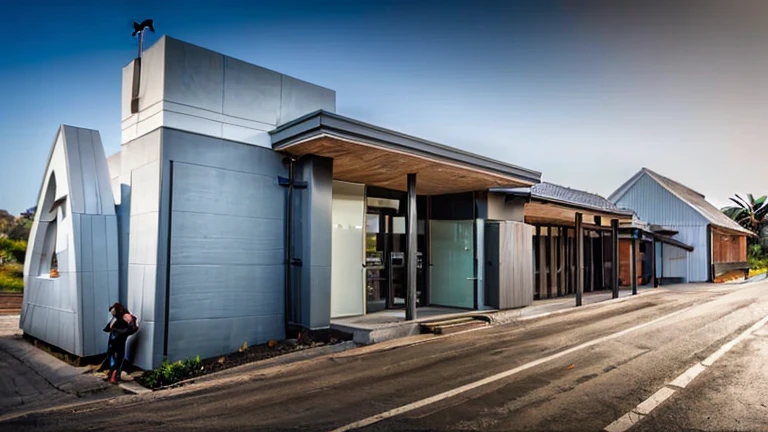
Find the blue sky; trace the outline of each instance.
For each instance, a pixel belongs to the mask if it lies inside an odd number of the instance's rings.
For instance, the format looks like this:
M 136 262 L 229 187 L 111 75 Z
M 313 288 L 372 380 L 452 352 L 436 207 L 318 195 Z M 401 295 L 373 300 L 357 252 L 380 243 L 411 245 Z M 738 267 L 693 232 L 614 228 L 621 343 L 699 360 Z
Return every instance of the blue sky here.
M 733 193 L 768 193 L 768 184 L 761 172 L 768 150 L 765 142 L 768 108 L 768 67 L 765 53 L 768 15 L 761 3 L 677 2 L 674 8 L 651 2 L 561 2 L 349 1 L 345 2 L 273 1 L 162 2 L 120 1 L 80 1 L 64 7 L 59 1 L 3 2 L 5 53 L 0 59 L 0 90 L 5 98 L 0 113 L 0 207 L 16 213 L 35 205 L 46 158 L 60 123 L 100 130 L 107 155 L 120 150 L 120 69 L 135 57 L 136 41 L 131 35 L 131 21 L 154 18 L 158 32 L 147 37 L 149 45 L 163 33 L 336 90 L 338 113 L 541 171 L 545 180 L 607 195 L 644 165 L 698 190 L 719 206 Z

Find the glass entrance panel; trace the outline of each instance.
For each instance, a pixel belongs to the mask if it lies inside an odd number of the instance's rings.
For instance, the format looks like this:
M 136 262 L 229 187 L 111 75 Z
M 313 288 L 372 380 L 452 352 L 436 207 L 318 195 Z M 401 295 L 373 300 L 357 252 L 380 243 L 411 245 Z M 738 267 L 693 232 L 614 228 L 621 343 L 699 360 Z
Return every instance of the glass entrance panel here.
M 436 305 L 471 309 L 475 307 L 475 285 L 476 277 L 474 267 L 475 252 L 474 247 L 474 221 L 442 221 L 434 220 L 430 222 L 430 252 L 431 256 L 430 281 L 430 303 Z
M 369 313 L 384 309 L 387 305 L 388 283 L 386 260 L 386 234 L 385 230 L 380 229 L 382 225 L 385 227 L 386 216 L 377 214 L 366 214 L 366 221 L 366 312 Z

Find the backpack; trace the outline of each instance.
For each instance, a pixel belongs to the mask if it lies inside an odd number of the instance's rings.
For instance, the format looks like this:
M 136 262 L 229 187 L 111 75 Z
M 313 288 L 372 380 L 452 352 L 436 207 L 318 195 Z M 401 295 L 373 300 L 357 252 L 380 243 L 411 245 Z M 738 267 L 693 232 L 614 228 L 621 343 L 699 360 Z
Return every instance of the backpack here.
M 131 314 L 132 320 L 126 333 L 127 336 L 133 335 L 139 331 L 138 319 L 135 315 Z

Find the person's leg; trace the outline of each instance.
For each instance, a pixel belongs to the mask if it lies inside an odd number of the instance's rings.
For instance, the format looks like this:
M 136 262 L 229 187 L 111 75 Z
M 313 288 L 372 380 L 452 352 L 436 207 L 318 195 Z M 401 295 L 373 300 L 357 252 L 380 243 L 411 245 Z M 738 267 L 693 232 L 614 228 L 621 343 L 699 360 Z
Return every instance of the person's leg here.
M 115 363 L 114 369 L 111 376 L 111 382 L 118 382 L 120 379 L 124 358 L 125 357 L 126 339 L 128 338 L 120 337 L 114 341 Z
M 115 362 L 113 338 L 110 336 L 108 343 L 108 348 L 105 360 L 102 364 L 102 371 L 106 364 L 107 371 L 107 375 L 105 380 L 109 380 L 112 374 L 114 368 Z

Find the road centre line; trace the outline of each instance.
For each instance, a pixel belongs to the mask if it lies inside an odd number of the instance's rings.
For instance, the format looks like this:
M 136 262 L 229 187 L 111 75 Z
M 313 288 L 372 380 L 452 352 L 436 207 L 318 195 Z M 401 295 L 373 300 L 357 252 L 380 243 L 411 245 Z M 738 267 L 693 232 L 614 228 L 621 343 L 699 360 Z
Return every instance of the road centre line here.
M 438 402 L 486 385 L 509 377 L 534 367 L 598 344 L 612 340 L 686 312 L 697 305 L 693 305 L 671 313 L 642 324 L 637 325 L 627 329 L 595 339 L 557 353 L 541 358 L 511 369 L 430 397 L 380 413 L 370 417 L 345 425 L 333 430 L 332 432 L 344 432 L 365 427 L 382 421 Z

